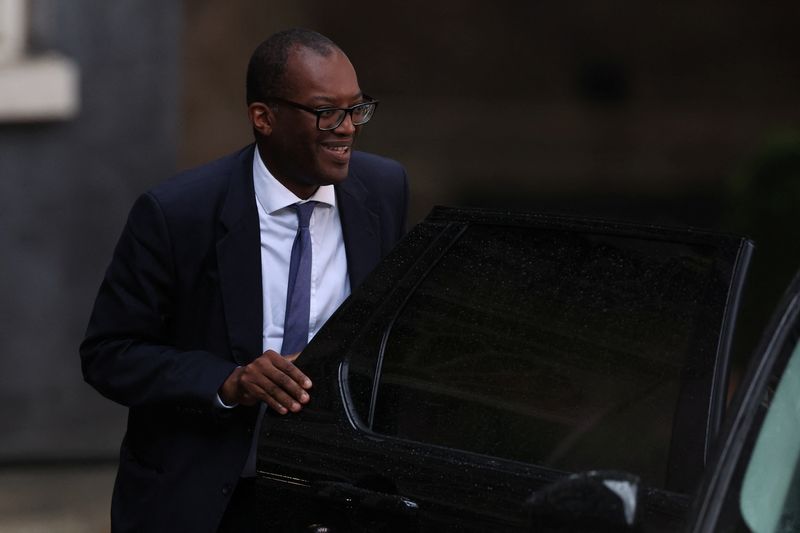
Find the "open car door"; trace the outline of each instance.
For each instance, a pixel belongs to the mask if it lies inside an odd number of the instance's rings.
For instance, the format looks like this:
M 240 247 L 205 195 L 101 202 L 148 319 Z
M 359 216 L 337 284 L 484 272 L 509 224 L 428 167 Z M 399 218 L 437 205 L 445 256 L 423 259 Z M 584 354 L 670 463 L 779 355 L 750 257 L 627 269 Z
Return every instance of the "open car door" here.
M 592 470 L 628 471 L 640 477 L 646 488 L 643 515 L 656 514 L 665 531 L 674 531 L 684 520 L 689 495 L 705 465 L 709 443 L 717 431 L 723 412 L 731 334 L 752 244 L 735 236 L 579 218 L 478 210 L 437 208 L 400 243 L 364 284 L 338 310 L 304 352 L 297 363 L 314 382 L 311 403 L 298 415 L 266 417 L 260 438 L 257 476 L 268 525 L 292 531 L 321 528 L 327 531 L 522 531 L 531 526 L 525 503 L 532 494 L 573 472 Z

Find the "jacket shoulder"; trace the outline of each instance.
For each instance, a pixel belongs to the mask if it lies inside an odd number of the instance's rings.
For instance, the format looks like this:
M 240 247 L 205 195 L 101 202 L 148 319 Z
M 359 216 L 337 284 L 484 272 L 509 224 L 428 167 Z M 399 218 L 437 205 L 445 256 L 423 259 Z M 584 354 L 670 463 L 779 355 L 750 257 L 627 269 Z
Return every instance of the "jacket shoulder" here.
M 218 200 L 226 194 L 232 176 L 240 175 L 242 171 L 248 169 L 252 163 L 253 147 L 249 146 L 243 149 L 197 167 L 185 170 L 166 180 L 152 188 L 146 193 L 154 198 L 163 207 L 168 209 L 182 205 L 193 205 L 198 208 L 198 202 L 202 204 L 211 200 Z
M 399 162 L 379 155 L 363 152 L 354 152 L 351 160 L 350 175 L 341 187 L 360 201 L 373 213 L 379 217 L 383 242 L 384 255 L 405 232 L 407 221 L 409 190 L 408 178 L 405 169 Z
M 398 162 L 392 159 L 371 153 L 354 151 L 351 161 L 348 180 L 358 183 L 373 195 L 394 197 L 399 194 L 407 195 L 408 181 L 405 168 Z
M 354 151 L 351 162 L 353 173 L 360 174 L 361 172 L 370 173 L 375 173 L 375 172 L 398 175 L 405 175 L 405 171 L 402 165 L 398 162 L 392 159 L 372 153 L 358 151 Z

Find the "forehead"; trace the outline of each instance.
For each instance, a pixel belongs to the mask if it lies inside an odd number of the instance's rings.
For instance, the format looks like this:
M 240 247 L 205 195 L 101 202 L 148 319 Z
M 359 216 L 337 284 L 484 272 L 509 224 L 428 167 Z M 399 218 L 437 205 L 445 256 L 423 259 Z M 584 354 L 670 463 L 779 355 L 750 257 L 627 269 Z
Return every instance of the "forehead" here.
M 314 97 L 351 98 L 360 94 L 356 73 L 353 66 L 345 54 L 334 47 L 327 56 L 305 47 L 295 47 L 289 53 L 287 59 L 285 79 L 287 87 L 295 97 L 314 98 Z

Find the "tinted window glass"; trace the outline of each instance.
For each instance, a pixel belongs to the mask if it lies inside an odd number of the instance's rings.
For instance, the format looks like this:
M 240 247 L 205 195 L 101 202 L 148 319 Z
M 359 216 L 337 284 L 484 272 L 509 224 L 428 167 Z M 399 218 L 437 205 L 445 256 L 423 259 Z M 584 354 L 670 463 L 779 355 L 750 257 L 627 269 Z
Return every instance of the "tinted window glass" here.
M 773 394 L 771 390 L 762 404 L 770 406 L 762 426 L 745 473 L 740 495 L 740 513 L 752 532 L 788 532 L 800 530 L 800 348 L 796 348 Z
M 720 323 L 727 277 L 719 274 L 714 247 L 632 237 L 519 227 L 471 225 L 425 276 L 389 330 L 374 410 L 374 430 L 384 434 L 572 471 L 611 467 L 636 472 L 652 486 L 664 486 L 676 404 L 682 387 L 682 375 L 694 371 L 685 365 L 688 354 L 714 348 Z

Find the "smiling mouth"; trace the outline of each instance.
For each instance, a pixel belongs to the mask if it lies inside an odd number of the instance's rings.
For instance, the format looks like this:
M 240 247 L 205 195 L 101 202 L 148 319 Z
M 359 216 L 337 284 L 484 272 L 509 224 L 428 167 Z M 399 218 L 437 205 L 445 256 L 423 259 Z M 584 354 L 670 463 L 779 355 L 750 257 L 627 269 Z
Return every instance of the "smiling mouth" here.
M 324 145 L 325 149 L 340 155 L 344 155 L 350 151 L 350 147 L 348 146 L 325 146 Z
M 323 144 L 322 146 L 332 157 L 333 161 L 339 164 L 345 164 L 349 162 L 351 149 L 351 145 L 337 145 Z

